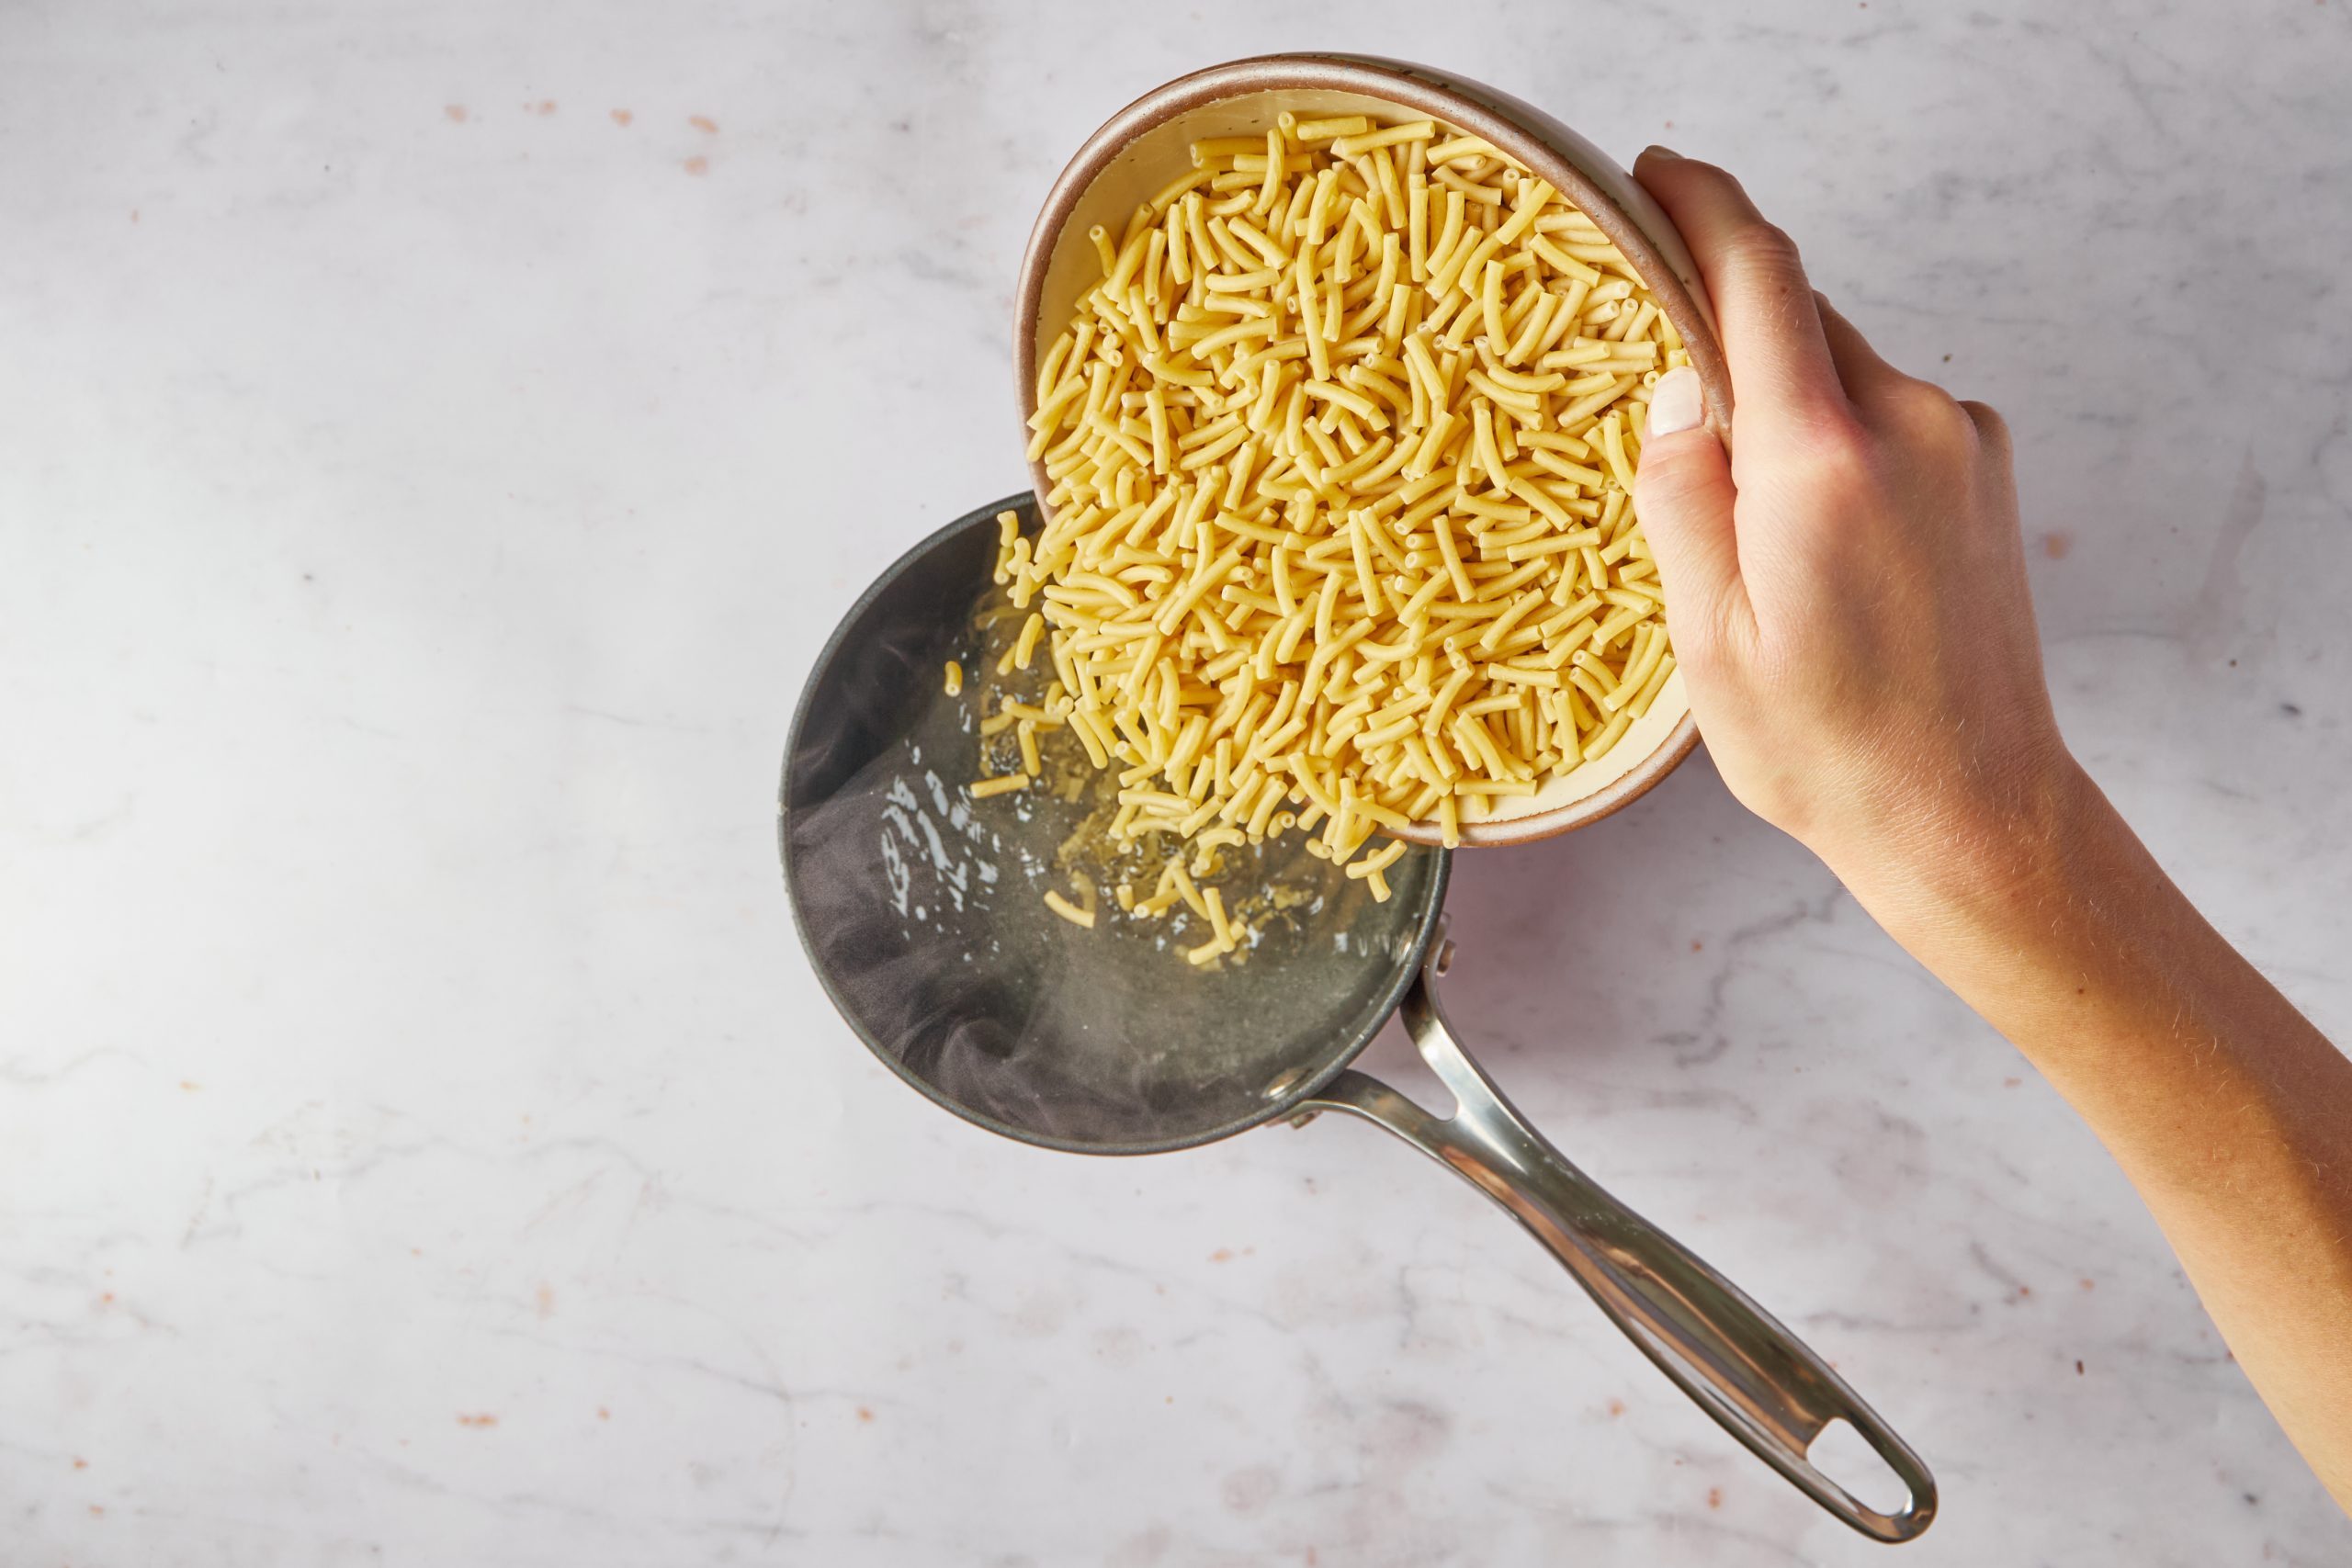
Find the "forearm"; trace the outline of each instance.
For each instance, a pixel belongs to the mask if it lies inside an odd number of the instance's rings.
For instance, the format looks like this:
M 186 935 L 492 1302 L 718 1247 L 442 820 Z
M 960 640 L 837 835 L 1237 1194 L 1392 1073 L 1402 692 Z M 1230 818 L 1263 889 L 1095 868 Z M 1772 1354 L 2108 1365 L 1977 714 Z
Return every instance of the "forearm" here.
M 2337 1499 L 2352 1508 L 2352 1065 L 2195 912 L 2097 789 L 2069 761 L 2042 801 L 1996 829 L 1962 829 L 1949 835 L 1955 852 L 1913 861 L 1910 872 L 1878 864 L 1855 867 L 1849 882 L 1891 933 L 2018 1046 L 2083 1115 L 2140 1190 L 2240 1361 Z

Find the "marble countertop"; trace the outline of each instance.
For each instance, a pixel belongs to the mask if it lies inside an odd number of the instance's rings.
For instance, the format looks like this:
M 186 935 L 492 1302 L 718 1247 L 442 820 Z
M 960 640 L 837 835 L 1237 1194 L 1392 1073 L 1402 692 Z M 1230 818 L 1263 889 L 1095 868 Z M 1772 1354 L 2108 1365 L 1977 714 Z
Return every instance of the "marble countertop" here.
M 2012 418 L 2056 699 L 2076 749 L 2211 916 L 2337 1038 L 2352 1038 L 2346 525 L 2352 525 L 2352 166 L 2344 152 L 2352 11 L 2344 2 L 1580 7 L 1263 5 L 1226 9 L 703 3 L 328 6 L 34 0 L 0 18 L 0 1560 L 12 1565 L 682 1564 L 1852 1564 L 1883 1560 L 1729 1443 L 1498 1214 L 1369 1128 L 1324 1122 L 1143 1161 L 1091 1162 L 1000 1142 L 910 1095 L 836 1021 L 794 942 L 774 859 L 773 773 L 807 662 L 857 588 L 922 531 L 1023 484 L 1007 360 L 1011 282 L 1032 213 L 1063 157 L 1128 96 L 1198 63 L 1269 48 L 1334 46 L 1432 59 L 1548 106 L 1624 159 L 1654 139 L 1733 164 L 1885 352 Z M 2343 1563 L 2352 1532 L 2265 1416 L 2122 1178 L 2021 1059 L 1883 937 L 1808 854 L 1741 812 L 1702 755 L 1634 808 L 1566 839 L 1459 865 L 1452 1010 L 1512 1095 L 1573 1156 L 1806 1334 L 1934 1464 L 1945 1512 L 1905 1563 Z M 1609 964 L 1557 962 L 1580 897 L 1614 923 Z

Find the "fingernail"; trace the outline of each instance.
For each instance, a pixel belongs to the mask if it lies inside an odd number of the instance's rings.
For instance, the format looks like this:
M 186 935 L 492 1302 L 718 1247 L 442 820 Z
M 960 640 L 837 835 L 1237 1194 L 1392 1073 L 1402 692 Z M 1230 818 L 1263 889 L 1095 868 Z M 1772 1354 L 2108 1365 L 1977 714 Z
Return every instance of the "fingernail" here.
M 1650 437 L 1679 433 L 1700 426 L 1704 417 L 1702 389 L 1697 371 L 1686 366 L 1669 369 L 1657 383 L 1651 393 L 1647 429 Z
M 1653 143 L 1646 148 L 1641 156 L 1672 160 L 1679 160 L 1683 156 L 1677 152 L 1662 144 Z

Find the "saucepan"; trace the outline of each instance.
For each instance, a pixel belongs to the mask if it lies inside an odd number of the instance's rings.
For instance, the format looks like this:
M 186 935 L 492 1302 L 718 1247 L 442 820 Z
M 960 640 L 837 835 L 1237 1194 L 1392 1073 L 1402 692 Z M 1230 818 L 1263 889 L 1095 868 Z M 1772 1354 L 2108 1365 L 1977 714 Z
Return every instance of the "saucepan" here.
M 1109 1156 L 1191 1148 L 1256 1127 L 1340 1111 L 1380 1125 L 1472 1183 L 1521 1223 L 1646 1355 L 1732 1435 L 1828 1511 L 1864 1534 L 1891 1543 L 1917 1537 L 1934 1517 L 1936 1484 L 1916 1452 L 1812 1349 L 1706 1263 L 1605 1191 L 1529 1124 L 1460 1043 L 1442 1010 L 1437 986 L 1453 955 L 1442 916 L 1453 852 L 1416 845 L 1388 869 L 1385 903 L 1322 861 L 1271 841 L 1239 876 L 1295 889 L 1292 916 L 1272 922 L 1247 964 L 1204 976 L 1162 941 L 1070 925 L 1041 901 L 1086 806 L 1046 796 L 971 801 L 973 705 L 942 690 L 944 662 L 979 663 L 975 609 L 989 585 L 1001 511 L 1015 510 L 1035 528 L 1034 499 L 1021 495 L 975 510 L 901 557 L 856 603 L 819 657 L 793 724 L 779 802 L 781 857 L 797 928 L 815 971 L 844 1019 L 887 1066 L 931 1100 L 993 1133 L 1047 1148 Z M 1900 1480 L 1909 1501 L 1894 1514 L 1869 1507 L 1807 1458 L 1825 1427 L 1846 1420 Z M 1450 1114 L 1430 1110 L 1350 1065 L 1394 1013 L 1456 1102 Z
M 885 1066 L 933 1102 L 995 1134 L 1046 1148 L 1102 1155 L 1161 1153 L 1338 1111 L 1381 1126 L 1477 1187 L 1534 1236 L 1647 1357 L 1731 1435 L 1839 1520 L 1882 1542 L 1914 1540 L 1933 1521 L 1936 1483 L 1915 1451 L 1812 1349 L 1709 1265 L 1605 1191 L 1526 1122 L 1448 1026 L 1437 992 L 1453 953 L 1442 914 L 1453 852 L 1417 840 L 1386 870 L 1386 900 L 1284 836 L 1243 850 L 1235 884 L 1284 890 L 1244 961 L 1203 975 L 1162 935 L 1079 928 L 1046 907 L 1091 809 L 1083 789 L 974 800 L 975 705 L 944 687 L 944 666 L 982 669 L 1001 513 L 1038 528 L 1035 498 L 1019 494 L 969 512 L 900 557 L 854 604 L 818 658 L 792 726 L 779 801 L 779 845 L 797 931 L 816 972 L 840 1013 Z M 1241 62 L 1170 84 L 1114 118 L 1074 160 L 1046 204 L 1023 267 L 1016 353 L 1025 412 L 1035 352 L 1081 286 L 1068 242 L 1157 186 L 1191 137 L 1225 133 L 1274 113 L 1408 108 L 1487 138 L 1578 202 L 1642 270 L 1683 335 L 1720 423 L 1730 393 L 1695 268 L 1668 222 L 1622 169 L 1540 111 L 1471 83 L 1395 62 L 1318 54 Z M 1508 845 L 1577 827 L 1623 807 L 1678 764 L 1697 739 L 1677 676 L 1647 723 L 1596 768 L 1464 833 L 1470 845 Z M 1398 1017 L 1455 1104 L 1431 1111 L 1351 1065 L 1391 1016 Z M 1891 1514 L 1862 1502 L 1809 1456 L 1837 1422 L 1848 1423 L 1900 1483 L 1906 1502 Z

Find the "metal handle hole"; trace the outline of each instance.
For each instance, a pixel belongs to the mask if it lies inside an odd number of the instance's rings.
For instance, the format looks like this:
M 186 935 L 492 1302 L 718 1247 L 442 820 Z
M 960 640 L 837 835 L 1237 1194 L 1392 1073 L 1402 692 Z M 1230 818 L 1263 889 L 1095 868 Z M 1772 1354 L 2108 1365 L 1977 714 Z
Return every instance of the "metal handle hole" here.
M 1900 1514 L 1912 1501 L 1905 1481 L 1848 1420 L 1833 1416 L 1814 1438 L 1806 1455 L 1814 1466 L 1867 1506 L 1891 1516 Z

